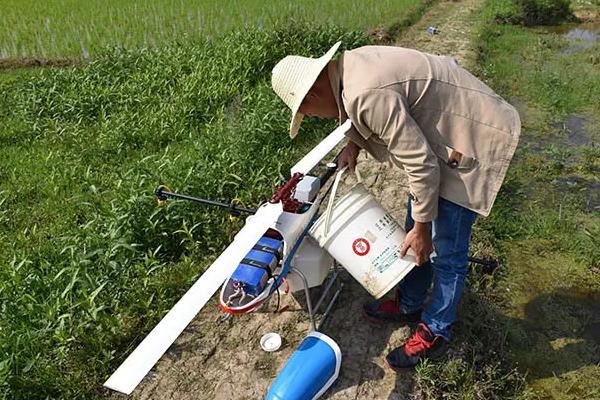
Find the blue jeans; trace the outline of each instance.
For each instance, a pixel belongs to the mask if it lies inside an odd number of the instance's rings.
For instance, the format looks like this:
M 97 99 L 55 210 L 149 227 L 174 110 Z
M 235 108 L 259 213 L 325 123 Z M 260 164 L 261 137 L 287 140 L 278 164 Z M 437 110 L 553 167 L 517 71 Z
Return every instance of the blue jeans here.
M 401 297 L 400 307 L 401 311 L 407 313 L 414 312 L 422 308 L 429 288 L 433 280 L 433 287 L 429 304 L 424 310 L 422 316 L 422 321 L 428 325 L 434 335 L 440 335 L 447 340 L 451 339 L 450 330 L 451 324 L 455 321 L 457 307 L 463 292 L 467 270 L 469 246 L 472 226 L 476 218 L 476 213 L 440 197 L 438 205 L 438 217 L 431 223 L 432 239 L 434 251 L 430 257 L 430 261 L 423 265 L 415 267 L 399 284 Z M 408 232 L 414 225 L 411 215 L 410 199 L 407 206 L 406 231 Z

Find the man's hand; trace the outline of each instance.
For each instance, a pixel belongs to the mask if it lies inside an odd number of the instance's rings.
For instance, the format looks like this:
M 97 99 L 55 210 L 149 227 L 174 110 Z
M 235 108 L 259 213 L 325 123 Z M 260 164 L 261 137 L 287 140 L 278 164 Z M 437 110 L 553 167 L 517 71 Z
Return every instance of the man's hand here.
M 415 254 L 416 261 L 418 266 L 425 264 L 429 259 L 430 254 L 433 252 L 433 248 L 429 226 L 429 223 L 415 222 L 414 227 L 408 233 L 401 249 L 401 257 L 405 256 L 409 248 L 411 248 Z
M 351 141 L 349 141 L 342 151 L 338 159 L 338 169 L 348 166 L 350 170 L 355 170 L 356 162 L 360 149 L 358 145 Z

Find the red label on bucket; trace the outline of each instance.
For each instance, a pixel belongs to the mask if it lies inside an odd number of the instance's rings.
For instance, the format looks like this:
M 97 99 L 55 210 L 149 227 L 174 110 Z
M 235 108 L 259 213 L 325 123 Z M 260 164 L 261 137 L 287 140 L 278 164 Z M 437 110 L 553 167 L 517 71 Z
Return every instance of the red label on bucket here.
M 370 250 L 370 245 L 368 241 L 366 239 L 362 238 L 358 238 L 352 243 L 352 248 L 355 254 L 359 256 L 363 256 L 367 254 Z

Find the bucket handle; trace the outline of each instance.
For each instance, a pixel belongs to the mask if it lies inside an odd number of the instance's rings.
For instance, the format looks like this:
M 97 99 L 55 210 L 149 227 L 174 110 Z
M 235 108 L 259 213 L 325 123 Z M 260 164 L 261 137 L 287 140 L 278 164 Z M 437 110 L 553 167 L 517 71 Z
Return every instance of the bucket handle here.
M 337 174 L 333 184 L 331 193 L 328 202 L 325 214 L 324 235 L 326 238 L 329 233 L 332 213 L 336 195 L 340 180 L 343 174 L 347 171 L 348 167 L 344 166 Z M 355 167 L 354 171 L 356 176 L 359 183 L 362 183 L 362 177 L 357 167 Z

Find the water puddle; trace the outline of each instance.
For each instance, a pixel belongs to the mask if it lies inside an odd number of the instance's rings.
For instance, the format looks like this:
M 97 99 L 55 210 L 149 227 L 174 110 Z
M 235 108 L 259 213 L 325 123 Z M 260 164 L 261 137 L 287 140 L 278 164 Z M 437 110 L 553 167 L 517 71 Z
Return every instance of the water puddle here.
M 564 34 L 563 37 L 569 40 L 581 40 L 587 42 L 593 42 L 598 41 L 600 35 L 596 32 L 592 30 L 585 29 L 575 28 Z
M 600 181 L 595 181 L 574 175 L 557 178 L 555 182 L 556 188 L 563 193 L 577 193 L 582 197 L 584 210 L 588 212 L 600 211 Z
M 584 159 L 584 155 L 589 148 L 597 145 L 598 139 L 595 133 L 594 122 L 587 117 L 575 114 L 570 114 L 561 121 L 550 124 L 551 131 L 543 135 L 526 135 L 522 138 L 520 146 L 526 148 L 526 154 L 540 155 L 544 157 L 548 157 L 564 167 L 566 171 L 577 171 Z M 591 179 L 576 175 L 567 174 L 559 177 L 553 181 L 553 188 L 560 193 L 565 193 L 577 194 L 577 198 L 581 199 L 581 208 L 587 212 L 600 212 L 600 179 Z M 513 98 L 513 104 L 516 103 Z
M 584 117 L 577 115 L 568 115 L 563 122 L 558 123 L 551 125 L 555 128 L 557 128 L 565 134 L 564 136 L 570 145 L 575 146 L 582 146 L 590 144 L 590 139 L 586 133 L 587 129 L 586 125 L 587 121 Z
M 530 383 L 541 393 L 557 393 L 555 386 L 561 384 L 584 391 L 595 386 L 593 382 L 597 379 L 598 352 L 600 348 L 600 288 L 590 275 L 586 267 L 577 263 L 574 259 L 559 252 L 555 253 L 546 249 L 547 242 L 541 241 L 529 240 L 512 246 L 508 262 L 512 269 L 513 284 L 510 297 L 519 311 L 507 324 L 508 328 L 507 335 L 513 356 L 523 370 L 527 371 Z M 544 251 L 541 256 L 539 250 L 540 246 Z M 583 396 L 570 398 L 588 398 Z
M 590 135 L 590 125 L 587 118 L 581 115 L 572 114 L 567 116 L 564 120 L 550 124 L 553 132 L 537 136 L 527 135 L 522 138 L 522 144 L 527 146 L 532 153 L 537 154 L 547 151 L 552 146 L 565 150 L 577 150 L 585 146 L 591 145 L 593 141 Z M 516 101 L 512 104 L 519 104 Z
M 582 50 L 591 48 L 598 42 L 600 41 L 600 23 L 584 23 L 586 24 L 573 25 L 569 24 L 556 27 L 549 28 L 549 31 L 560 35 L 569 42 L 568 46 L 560 51 L 561 54 L 568 55 L 574 54 Z

